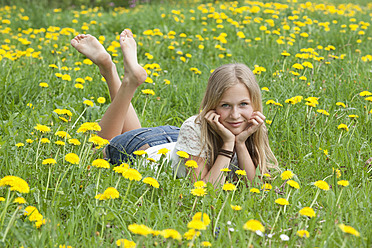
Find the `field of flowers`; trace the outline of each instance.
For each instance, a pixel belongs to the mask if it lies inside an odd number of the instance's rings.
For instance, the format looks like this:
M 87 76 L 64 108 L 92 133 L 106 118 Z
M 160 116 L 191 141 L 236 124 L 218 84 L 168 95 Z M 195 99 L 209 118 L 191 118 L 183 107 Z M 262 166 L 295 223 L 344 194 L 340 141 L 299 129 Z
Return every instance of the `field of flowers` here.
M 287 247 L 372 247 L 372 160 L 372 59 L 372 4 L 317 3 L 291 0 L 268 3 L 256 1 L 222 2 L 210 3 L 195 0 L 176 4 L 145 4 L 131 9 L 112 7 L 106 9 L 81 6 L 68 9 L 43 9 L 38 6 L 0 6 L 0 247 Z M 102 159 L 102 150 L 107 141 L 94 135 L 99 128 L 98 123 L 110 102 L 108 89 L 97 67 L 71 47 L 70 40 L 80 32 L 95 35 L 110 53 L 122 76 L 124 71 L 118 36 L 125 27 L 132 30 L 138 43 L 139 62 L 148 71 L 148 78 L 135 95 L 133 102 L 143 126 L 172 125 L 180 126 L 185 119 L 197 113 L 210 72 L 220 65 L 233 62 L 244 62 L 254 71 L 261 87 L 270 142 L 281 171 L 263 175 L 248 187 L 241 181 L 245 173 L 238 172 L 239 181 L 226 183 L 218 189 L 202 182 L 191 183 L 187 178 L 176 179 L 163 155 L 159 161 L 148 161 L 146 154 L 139 154 L 134 163 L 113 167 Z

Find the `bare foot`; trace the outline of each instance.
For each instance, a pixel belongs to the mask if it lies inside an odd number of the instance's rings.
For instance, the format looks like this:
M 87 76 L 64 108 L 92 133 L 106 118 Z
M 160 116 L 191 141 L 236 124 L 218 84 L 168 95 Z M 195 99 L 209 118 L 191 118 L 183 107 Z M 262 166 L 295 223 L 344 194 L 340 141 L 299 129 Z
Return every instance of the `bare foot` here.
M 71 40 L 71 45 L 78 51 L 84 55 L 88 58 L 99 67 L 102 74 L 103 75 L 107 72 L 112 69 L 113 63 L 111 57 L 107 52 L 100 42 L 93 36 L 88 34 L 87 35 L 83 34 L 80 34 Z
M 141 85 L 145 81 L 147 77 L 147 73 L 146 73 L 145 69 L 138 64 L 137 55 L 137 47 L 131 31 L 126 28 L 120 35 L 120 44 L 124 59 L 123 58 L 124 66 L 124 73 L 125 75 L 124 80 L 131 83 L 132 82 L 137 84 L 137 86 Z

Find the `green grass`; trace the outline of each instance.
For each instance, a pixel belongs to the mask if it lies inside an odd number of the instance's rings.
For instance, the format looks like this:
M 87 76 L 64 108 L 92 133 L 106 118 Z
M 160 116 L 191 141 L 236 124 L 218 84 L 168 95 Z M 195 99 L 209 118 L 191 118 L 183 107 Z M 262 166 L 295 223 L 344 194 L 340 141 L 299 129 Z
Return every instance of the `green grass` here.
M 264 11 L 273 7 L 261 5 L 258 14 L 237 8 L 252 5 L 248 3 L 225 3 L 227 9 L 220 9 L 221 3 L 202 5 L 202 0 L 170 5 L 157 4 L 138 6 L 134 9 L 69 8 L 58 12 L 38 6 L 0 7 L 0 179 L 10 175 L 20 177 L 28 183 L 31 192 L 24 194 L 9 190 L 8 185 L 0 188 L 0 231 L 0 247 L 58 247 L 63 245 L 75 247 L 116 247 L 116 241 L 123 238 L 134 241 L 140 247 L 188 247 L 190 241 L 199 248 L 202 241 L 209 241 L 213 247 L 246 247 L 250 241 L 256 247 L 370 247 L 372 243 L 371 208 L 371 166 L 364 163 L 371 157 L 372 105 L 360 92 L 372 90 L 371 77 L 372 61 L 365 61 L 372 51 L 371 18 L 371 6 L 364 2 L 341 13 L 305 8 L 301 3 L 283 2 L 286 6 L 274 15 Z M 244 62 L 253 70 L 256 64 L 267 69 L 257 76 L 260 87 L 268 87 L 269 91 L 262 91 L 265 117 L 273 123 L 268 124 L 270 144 L 282 170 L 290 170 L 296 175 L 293 179 L 300 184 L 300 189 L 290 189 L 280 177 L 280 173 L 273 173 L 272 178 L 263 178 L 274 187 L 266 192 L 260 189 L 263 183 L 258 179 L 252 187 L 239 186 L 233 194 L 208 186 L 207 195 L 196 200 L 190 191 L 193 187 L 187 178 L 173 180 L 173 174 L 169 165 L 165 165 L 158 178 L 160 189 L 151 189 L 141 198 L 149 186 L 141 182 L 131 182 L 112 170 L 89 167 L 95 159 L 102 157 L 101 149 L 92 151 L 89 135 L 75 132 L 83 122 L 98 122 L 110 103 L 108 90 L 95 66 L 82 63 L 85 58 L 74 50 L 68 43 L 77 33 L 86 33 L 105 37 L 104 46 L 109 48 L 123 28 L 131 28 L 139 45 L 138 59 L 142 66 L 155 63 L 161 65 L 157 77 L 151 74 L 154 84 L 143 83 L 132 101 L 143 126 L 172 125 L 180 126 L 185 119 L 197 113 L 211 70 L 225 63 Z M 188 231 L 187 225 L 196 212 L 205 212 L 212 221 L 194 240 L 174 240 L 152 235 L 145 237 L 130 232 L 128 226 L 134 223 L 146 225 L 154 230 L 175 229 L 182 235 Z M 26 206 L 35 206 L 45 219 L 45 223 L 39 229 L 23 214 Z M 95 199 L 96 193 L 117 185 L 120 198 L 101 202 Z M 263 237 L 242 228 L 249 219 L 259 220 L 266 229 Z M 143 177 L 157 177 L 155 171 L 138 159 L 130 166 L 139 170 Z M 59 130 L 64 130 L 83 144 L 77 147 L 53 134 Z M 296 58 L 306 48 L 313 48 L 323 60 Z M 359 237 L 344 233 L 337 225 L 342 223 L 351 226 L 361 233 Z M 68 122 L 63 122 L 53 110 L 68 109 L 73 114 Z M 321 191 L 315 200 L 318 189 L 312 184 L 319 180 L 325 180 L 332 188 L 327 191 Z M 309 219 L 299 214 L 299 210 L 311 205 L 317 216 Z M 76 153 L 82 161 L 77 165 L 72 165 L 64 160 L 67 153 Z M 122 76 L 123 65 L 119 47 L 112 53 Z M 301 70 L 293 69 L 292 64 L 310 61 L 314 67 Z M 92 81 L 85 80 L 84 89 L 74 88 L 75 79 L 91 77 Z M 34 129 L 37 123 L 51 127 L 51 132 L 43 134 Z M 220 28 L 213 17 L 215 13 L 228 15 Z M 27 201 L 20 210 L 12 200 L 20 195 Z M 285 208 L 273 202 L 278 198 L 288 198 L 290 205 Z M 305 104 L 307 97 L 318 97 L 318 105 L 311 107 Z M 304 99 L 296 104 L 284 103 L 288 99 L 300 95 Z M 295 233 L 302 229 L 309 231 L 309 238 L 301 238 Z M 53 158 L 58 162 L 54 165 L 42 165 L 43 159 Z M 141 89 L 152 89 L 156 93 L 153 97 L 142 94 Z M 327 7 L 342 8 L 343 1 L 333 1 Z M 158 29 L 163 35 L 145 35 L 144 31 Z M 57 77 L 55 73 L 69 74 L 71 82 Z M 222 33 L 226 34 L 227 44 L 215 39 Z M 348 180 L 350 185 L 343 188 L 336 183 L 340 180 Z M 82 104 L 87 98 L 95 102 L 93 108 Z M 106 97 L 106 104 L 97 104 L 97 97 Z M 306 17 L 312 20 L 312 24 L 302 25 L 296 21 L 305 22 Z M 49 138 L 52 143 L 40 144 L 40 138 Z M 231 210 L 230 204 L 243 207 L 240 211 Z M 65 147 L 54 144 L 57 139 L 65 141 Z M 183 63 L 179 58 L 188 54 L 193 55 Z M 273 100 L 283 106 L 264 104 L 269 100 Z M 289 235 L 289 241 L 281 241 L 280 234 Z M 259 194 L 249 192 L 253 186 L 261 190 Z M 348 131 L 337 128 L 342 123 L 348 125 Z M 341 171 L 341 178 L 336 178 L 333 168 Z M 329 26 L 329 32 L 318 24 L 326 22 Z M 237 36 L 237 31 L 245 32 L 245 40 Z M 355 32 L 349 28 L 352 23 L 359 24 Z M 46 82 L 50 87 L 41 89 L 39 82 Z M 201 75 L 193 73 L 190 68 L 199 68 Z M 318 109 L 326 110 L 330 115 L 319 114 Z M 258 30 L 265 25 L 271 33 Z M 291 30 L 283 30 L 284 22 L 290 26 Z M 291 53 L 288 58 L 280 54 L 284 51 Z M 344 103 L 346 108 L 336 105 L 337 101 Z M 21 38 L 27 39 L 30 43 L 24 45 Z M 336 50 L 325 50 L 331 44 Z M 170 30 L 176 33 L 174 37 L 169 37 Z M 90 30 L 82 30 L 85 22 Z M 284 44 L 277 44 L 281 35 Z M 307 33 L 310 37 L 302 37 L 300 33 Z M 270 18 L 275 26 L 267 25 Z M 280 29 L 280 35 L 271 32 Z M 147 58 L 146 53 L 153 55 L 152 59 Z M 169 85 L 164 83 L 165 78 L 170 81 Z M 59 32 L 64 28 L 70 28 L 65 32 Z M 291 71 L 300 72 L 297 77 Z M 179 37 L 184 32 L 188 37 Z M 53 63 L 59 68 L 50 68 Z M 307 81 L 299 80 L 304 75 Z M 359 115 L 355 119 L 348 115 Z

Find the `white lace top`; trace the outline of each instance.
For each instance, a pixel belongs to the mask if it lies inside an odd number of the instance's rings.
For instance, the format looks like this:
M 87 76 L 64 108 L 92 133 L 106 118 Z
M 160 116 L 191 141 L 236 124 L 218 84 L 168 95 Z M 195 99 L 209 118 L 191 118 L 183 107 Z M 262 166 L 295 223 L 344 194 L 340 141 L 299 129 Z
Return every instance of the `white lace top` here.
M 177 177 L 185 177 L 187 173 L 186 170 L 183 159 L 181 159 L 176 153 L 179 151 L 183 151 L 187 153 L 191 156 L 197 156 L 205 159 L 208 165 L 210 158 L 210 154 L 206 149 L 202 149 L 202 145 L 200 141 L 201 133 L 201 126 L 199 123 L 195 123 L 196 115 L 189 118 L 182 124 L 176 144 L 171 154 L 172 166 L 174 173 L 177 169 Z M 236 170 L 239 169 L 237 165 L 237 157 L 235 154 L 229 167 L 231 170 L 230 175 L 233 175 Z

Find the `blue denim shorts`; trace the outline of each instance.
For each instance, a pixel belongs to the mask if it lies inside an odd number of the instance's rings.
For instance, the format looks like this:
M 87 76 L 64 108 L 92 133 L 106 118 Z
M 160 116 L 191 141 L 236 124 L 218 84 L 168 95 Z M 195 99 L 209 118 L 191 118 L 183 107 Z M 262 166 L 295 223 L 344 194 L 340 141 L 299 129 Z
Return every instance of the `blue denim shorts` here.
M 132 130 L 124 133 L 115 137 L 111 140 L 109 145 L 105 149 L 106 157 L 110 163 L 118 165 L 123 162 L 130 162 L 133 157 L 134 157 L 133 152 L 139 149 L 143 145 L 147 144 L 151 147 L 167 143 L 176 142 L 177 140 L 180 128 L 173 126 L 158 126 L 160 127 L 141 128 Z

